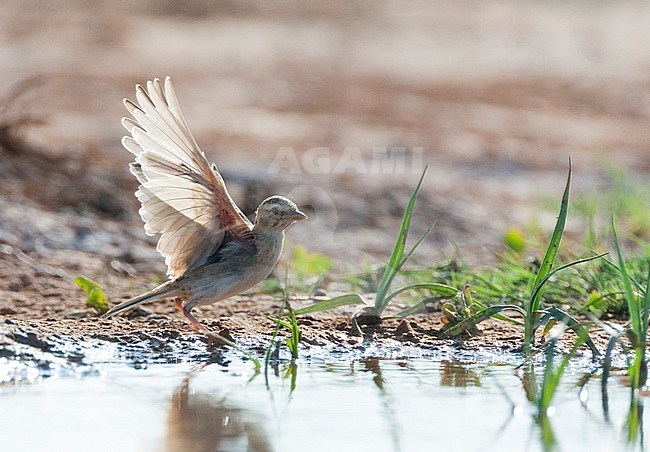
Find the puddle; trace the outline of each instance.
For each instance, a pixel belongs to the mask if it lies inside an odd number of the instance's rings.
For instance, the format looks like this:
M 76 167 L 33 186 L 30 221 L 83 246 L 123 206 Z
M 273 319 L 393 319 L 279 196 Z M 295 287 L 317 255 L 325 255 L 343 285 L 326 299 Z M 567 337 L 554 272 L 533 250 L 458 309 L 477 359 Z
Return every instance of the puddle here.
M 551 450 L 554 443 L 558 450 L 619 450 L 630 444 L 639 448 L 643 441 L 643 401 L 630 406 L 630 391 L 619 377 L 612 378 L 604 405 L 599 378 L 585 378 L 592 369 L 589 360 L 579 360 L 572 364 L 554 401 L 554 414 L 544 423 L 537 423 L 535 406 L 527 400 L 514 356 L 470 356 L 451 349 L 427 356 L 369 349 L 355 357 L 312 348 L 295 366 L 286 361 L 269 370 L 268 385 L 264 373 L 256 374 L 253 365 L 232 351 L 213 353 L 207 364 L 205 359 L 144 360 L 116 348 L 103 348 L 86 343 L 84 358 L 76 363 L 49 357 L 52 364 L 45 372 L 23 355 L 21 360 L 0 357 L 0 374 L 5 376 L 0 393 L 3 450 L 128 451 L 311 451 L 362 450 L 385 451 L 444 450 Z M 14 373 L 22 361 L 29 369 Z M 34 361 L 46 362 L 48 351 Z M 638 429 L 630 419 L 640 421 Z

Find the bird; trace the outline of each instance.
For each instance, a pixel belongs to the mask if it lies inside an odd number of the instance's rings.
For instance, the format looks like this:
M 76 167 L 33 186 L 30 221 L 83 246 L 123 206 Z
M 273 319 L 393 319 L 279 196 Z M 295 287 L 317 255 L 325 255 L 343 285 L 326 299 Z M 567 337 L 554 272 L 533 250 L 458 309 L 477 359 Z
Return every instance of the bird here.
M 279 195 L 271 196 L 262 201 L 256 210 L 254 223 L 250 222 L 233 200 L 216 165 L 209 162 L 195 140 L 183 116 L 170 77 L 166 76 L 164 83 L 157 78 L 146 83 L 146 89 L 136 84 L 136 103 L 124 98 L 124 103 L 132 118 L 122 118 L 122 124 L 129 134 L 122 138 L 123 147 L 135 156 L 135 161 L 130 164 L 130 170 L 140 184 L 135 194 L 141 204 L 139 211 L 147 236 L 158 236 L 157 251 L 165 258 L 168 280 L 151 290 L 121 303 L 106 312 L 103 317 L 109 317 L 129 311 L 144 303 L 173 299 L 175 306 L 196 329 L 211 336 L 211 332 L 190 313 L 194 307 L 218 302 L 243 292 L 267 278 L 280 258 L 285 236 L 284 230 L 295 222 L 308 219 L 292 200 Z

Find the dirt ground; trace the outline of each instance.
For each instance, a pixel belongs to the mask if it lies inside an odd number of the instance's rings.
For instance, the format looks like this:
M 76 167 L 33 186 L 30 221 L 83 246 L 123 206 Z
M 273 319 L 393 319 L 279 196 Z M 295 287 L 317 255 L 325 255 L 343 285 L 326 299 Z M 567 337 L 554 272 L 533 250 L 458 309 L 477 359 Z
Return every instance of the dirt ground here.
M 408 9 L 395 2 L 239 2 L 204 0 L 198 2 L 146 1 L 54 2 L 8 0 L 0 5 L 0 158 L 0 314 L 2 331 L 34 331 L 41 340 L 57 334 L 129 345 L 138 342 L 163 347 L 166 339 L 181 337 L 193 343 L 197 337 L 168 303 L 148 307 L 131 317 L 103 321 L 84 307 L 84 295 L 71 281 L 80 274 L 100 283 L 115 303 L 164 281 L 164 260 L 155 252 L 155 240 L 145 236 L 133 193 L 138 185 L 128 172 L 129 154 L 121 148 L 122 97 L 133 97 L 135 83 L 172 74 L 187 121 L 210 160 L 218 163 L 231 192 L 245 213 L 251 215 L 261 200 L 274 193 L 287 195 L 308 211 L 311 221 L 291 227 L 288 241 L 334 257 L 336 275 L 382 259 L 390 252 L 404 206 L 424 164 L 430 165 L 414 218 L 414 236 L 437 219 L 436 229 L 415 256 L 422 264 L 460 253 L 471 265 L 490 265 L 506 228 L 534 223 L 550 230 L 556 214 L 539 207 L 544 200 L 560 198 L 570 155 L 574 166 L 573 195 L 599 193 L 613 184 L 607 165 L 619 165 L 631 179 L 646 181 L 650 166 L 650 5 L 630 2 L 528 2 L 524 1 L 410 2 Z M 272 325 L 264 316 L 276 314 L 280 302 L 255 292 L 198 311 L 212 329 L 230 334 L 239 342 L 259 346 L 270 337 Z M 372 331 L 373 341 L 434 348 L 445 342 L 436 338 L 440 315 L 421 314 L 406 321 L 388 320 Z M 349 311 L 303 318 L 304 344 L 361 347 L 365 338 L 349 335 Z M 515 350 L 521 332 L 493 321 L 482 336 L 465 342 Z M 376 151 L 404 149 L 405 166 L 383 173 L 372 166 Z M 583 233 L 585 220 L 573 217 L 567 227 L 567 241 Z M 26 88 L 19 96 L 12 96 L 20 85 Z M 345 158 L 360 157 L 347 167 Z
M 171 304 L 154 309 L 140 309 L 126 318 L 103 319 L 88 312 L 84 318 L 78 311 L 68 317 L 28 318 L 17 316 L 5 316 L 5 323 L 0 341 L 6 350 L 12 350 L 12 345 L 23 344 L 45 352 L 54 351 L 66 357 L 88 354 L 89 344 L 108 343 L 117 345 L 122 353 L 135 354 L 138 358 L 152 360 L 189 358 L 220 350 L 223 345 L 211 343 L 205 335 L 193 331 L 186 321 L 173 314 Z M 339 312 L 301 316 L 298 321 L 301 331 L 301 349 L 308 353 L 313 348 L 347 356 L 362 356 L 370 350 L 381 356 L 392 353 L 407 356 L 416 348 L 426 356 L 452 352 L 456 357 L 464 354 L 475 359 L 477 355 L 499 357 L 507 361 L 520 356 L 524 328 L 505 322 L 489 320 L 481 324 L 477 333 L 473 336 L 463 335 L 454 339 L 440 339 L 441 317 L 438 313 L 422 313 L 403 319 L 390 317 L 377 324 L 360 325 L 361 334 L 355 333 L 350 321 L 350 314 Z M 262 357 L 270 343 L 274 326 L 267 316 L 277 316 L 277 301 L 261 295 L 247 298 L 233 298 L 213 308 L 203 309 L 200 315 L 203 322 L 211 331 L 244 347 Z M 603 353 L 609 337 L 604 331 L 592 331 L 592 337 L 598 349 Z M 566 352 L 573 344 L 573 334 L 567 333 L 557 346 Z M 577 354 L 591 358 L 597 358 L 584 346 Z M 287 331 L 280 331 L 278 339 L 289 336 Z M 70 349 L 70 343 L 86 345 Z
M 104 319 L 92 308 L 83 307 L 84 296 L 75 288 L 67 275 L 52 267 L 45 267 L 5 246 L 3 264 L 1 277 L 4 282 L 14 276 L 7 292 L 13 294 L 0 303 L 0 313 L 4 319 L 4 325 L 0 324 L 0 344 L 10 356 L 20 356 L 15 344 L 22 344 L 46 352 L 55 351 L 67 358 L 82 355 L 88 352 L 84 347 L 70 348 L 70 344 L 113 343 L 123 350 L 150 359 L 178 359 L 178 353 L 199 359 L 222 346 L 210 343 L 207 336 L 196 332 L 169 301 L 145 305 L 122 317 Z M 301 347 L 308 349 L 315 347 L 350 356 L 372 349 L 381 354 L 416 348 L 427 354 L 450 350 L 486 353 L 506 357 L 519 356 L 524 329 L 514 324 L 492 320 L 482 323 L 477 334 L 461 336 L 453 339 L 441 339 L 442 316 L 439 311 L 426 312 L 403 319 L 392 316 L 409 305 L 394 301 L 385 312 L 386 319 L 378 324 L 360 324 L 361 332 L 355 331 L 351 321 L 352 308 L 340 308 L 324 313 L 300 316 Z M 209 330 L 262 355 L 270 343 L 275 324 L 266 317 L 276 317 L 281 302 L 278 298 L 253 291 L 247 295 L 234 297 L 214 305 L 196 308 L 193 313 Z M 296 297 L 290 301 L 295 310 L 327 297 L 322 295 L 317 297 Z M 592 336 L 598 348 L 604 352 L 609 337 L 604 331 L 593 331 Z M 115 268 L 124 269 L 113 262 L 110 280 L 117 286 L 124 285 L 124 275 L 119 275 Z M 123 289 L 122 298 L 114 298 L 115 303 L 136 294 L 140 288 L 130 285 Z M 572 334 L 566 334 L 559 346 L 567 350 L 573 341 Z M 580 353 L 592 357 L 586 348 Z M 281 331 L 279 337 L 286 337 L 289 333 Z M 32 295 L 38 289 L 41 297 Z M 144 282 L 148 278 L 135 278 Z M 161 276 L 151 275 L 150 280 Z

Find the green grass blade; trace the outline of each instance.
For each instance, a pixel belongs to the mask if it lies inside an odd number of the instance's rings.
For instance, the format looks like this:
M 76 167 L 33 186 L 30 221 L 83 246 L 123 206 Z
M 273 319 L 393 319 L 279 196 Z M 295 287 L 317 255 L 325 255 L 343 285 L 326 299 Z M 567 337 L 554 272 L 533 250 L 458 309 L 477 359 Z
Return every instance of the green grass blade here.
M 291 333 L 291 337 L 286 339 L 288 345 L 293 359 L 298 359 L 299 355 L 299 344 L 301 337 L 300 331 L 295 314 L 291 309 L 290 314 L 290 325 L 289 329 Z
M 401 311 L 396 315 L 399 317 L 406 317 L 423 312 L 426 308 L 426 304 L 432 301 L 431 297 L 421 301 L 413 305 L 408 308 Z
M 325 311 L 344 306 L 352 305 L 367 304 L 367 302 L 358 294 L 354 293 L 352 294 L 348 294 L 321 301 L 309 306 L 300 309 L 296 309 L 294 312 L 295 316 Z
M 535 289 L 539 287 L 541 282 L 548 276 L 554 263 L 559 247 L 565 227 L 568 210 L 568 205 L 572 170 L 571 167 L 571 160 L 569 160 L 569 170 L 567 180 L 562 199 L 560 211 L 557 220 L 554 231 L 552 235 L 544 257 L 532 287 Z M 534 290 L 534 296 L 531 296 L 527 308 L 528 315 L 537 310 L 538 311 L 542 290 Z
M 391 283 L 399 270 L 399 268 L 403 263 L 403 257 L 410 225 L 412 214 L 416 199 L 419 193 L 427 168 L 426 166 L 417 185 L 409 200 L 403 216 L 400 229 L 391 256 L 381 279 L 375 299 L 375 306 L 380 313 L 386 307 L 385 298 L 388 292 Z
M 425 312 L 426 306 L 429 302 L 436 300 L 435 298 L 428 298 L 421 301 L 398 313 L 397 316 L 400 317 L 408 317 L 408 316 L 420 313 Z M 519 325 L 523 325 L 523 322 L 501 314 L 494 314 L 493 317 L 498 320 L 507 321 Z M 475 305 L 481 309 L 485 309 L 488 307 L 480 302 L 474 301 Z
M 573 261 L 558 267 L 549 272 L 540 282 L 533 292 L 531 299 L 536 298 L 541 291 L 544 285 L 558 272 L 573 266 L 594 260 L 603 257 L 609 253 L 603 253 L 598 255 Z
M 440 338 L 447 339 L 458 335 L 475 326 L 479 323 L 505 310 L 512 310 L 516 311 L 522 315 L 526 314 L 520 307 L 513 305 L 493 305 L 474 314 L 453 325 L 442 329 L 440 334 Z
M 502 314 L 496 314 L 492 316 L 498 320 L 505 321 L 516 324 L 517 325 L 523 326 L 524 322 L 521 321 Z M 485 308 L 485 305 L 477 303 L 481 308 Z
M 648 275 L 646 283 L 645 291 L 642 310 L 642 323 L 645 327 L 644 329 L 644 333 L 641 339 L 643 344 L 645 344 L 647 339 L 647 331 L 649 318 L 650 308 L 650 260 L 648 263 Z
M 614 242 L 619 264 L 618 267 L 622 277 L 629 311 L 632 330 L 640 337 L 645 336 L 642 335 L 641 312 L 639 301 L 635 295 L 632 286 L 632 284 L 621 249 L 617 227 L 614 217 L 612 215 L 612 228 L 614 236 Z M 647 330 L 647 323 L 644 329 L 642 330 Z
M 269 376 L 269 367 L 271 359 L 272 350 L 275 345 L 277 336 L 279 332 L 281 325 L 280 323 L 276 322 L 269 345 L 266 350 L 264 362 L 264 378 L 267 389 L 270 389 Z M 282 301 L 278 314 L 278 320 L 283 317 L 285 308 L 288 302 L 289 294 L 289 274 L 288 267 L 285 271 L 284 286 L 282 290 L 283 294 Z
M 398 271 L 404 265 L 419 246 L 430 233 L 435 226 L 436 222 L 435 220 L 416 242 L 409 252 L 404 256 L 398 266 Z
M 611 370 L 611 365 L 612 355 L 614 348 L 621 337 L 624 333 L 624 329 L 611 336 L 608 342 L 602 367 L 602 385 L 607 385 L 608 380 Z
M 570 329 L 574 330 L 579 337 L 584 336 L 583 342 L 587 345 L 595 356 L 600 356 L 600 353 L 595 344 L 588 333 L 587 329 L 576 319 L 566 312 L 555 307 L 550 307 L 542 311 L 543 315 L 535 325 L 535 329 L 536 329 L 551 318 L 554 318 L 563 323 Z
M 635 356 L 634 360 L 632 364 L 628 369 L 628 373 L 630 378 L 630 385 L 633 390 L 640 389 L 645 383 L 642 377 L 643 368 L 647 366 L 644 358 L 645 354 L 645 350 L 641 347 L 635 347 Z
M 439 293 L 443 296 L 453 296 L 458 293 L 458 289 L 448 285 L 437 283 L 417 283 L 402 287 L 389 295 L 386 299 L 386 304 L 388 304 L 394 297 L 403 292 L 410 290 L 428 290 Z M 405 317 L 422 312 L 425 308 L 428 302 L 432 301 L 432 298 L 428 298 L 413 305 L 397 314 L 398 317 Z
M 458 289 L 451 286 L 439 283 L 417 283 L 415 284 L 407 285 L 395 291 L 386 297 L 386 306 L 396 296 L 401 293 L 410 290 L 428 290 L 439 293 L 444 296 L 453 296 L 458 293 Z
M 634 292 L 636 287 L 636 290 L 642 292 L 644 291 L 644 286 L 636 280 L 633 276 L 633 275 L 628 272 L 628 276 L 630 279 L 631 284 Z M 609 266 L 613 269 L 618 273 L 622 272 L 621 271 L 620 266 L 611 261 L 607 259 L 604 259 L 605 264 Z
M 288 322 L 280 319 L 268 316 L 266 316 L 267 319 L 286 328 L 291 329 L 292 327 L 291 323 Z

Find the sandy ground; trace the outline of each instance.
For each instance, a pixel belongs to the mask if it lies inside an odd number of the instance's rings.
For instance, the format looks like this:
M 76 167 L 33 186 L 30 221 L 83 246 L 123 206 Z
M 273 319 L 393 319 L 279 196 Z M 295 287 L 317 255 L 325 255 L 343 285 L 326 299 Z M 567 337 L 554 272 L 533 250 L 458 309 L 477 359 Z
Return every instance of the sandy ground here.
M 424 264 L 455 253 L 452 241 L 471 264 L 489 263 L 508 226 L 535 223 L 550 230 L 555 214 L 539 207 L 543 199 L 559 199 L 570 155 L 574 164 L 574 195 L 597 193 L 613 183 L 604 166 L 613 162 L 634 179 L 644 180 L 650 170 L 650 5 L 638 2 L 536 2 L 516 1 L 410 2 L 407 8 L 396 2 L 268 2 L 74 1 L 7 1 L 0 4 L 0 91 L 5 94 L 0 115 L 0 314 L 7 321 L 39 331 L 135 340 L 134 332 L 153 328 L 160 337 L 188 329 L 169 305 L 161 305 L 134 319 L 106 321 L 96 319 L 83 308 L 84 295 L 70 281 L 81 274 L 104 285 L 115 303 L 164 280 L 164 265 L 151 238 L 145 237 L 133 192 L 137 187 L 127 168 L 130 157 L 120 146 L 123 97 L 133 97 L 134 84 L 171 74 L 188 122 L 209 158 L 217 162 L 236 201 L 247 215 L 270 193 L 286 194 L 309 212 L 312 221 L 290 228 L 289 241 L 333 256 L 338 274 L 367 260 L 374 262 L 389 254 L 403 208 L 424 164 L 430 165 L 413 223 L 415 235 L 437 219 L 436 229 L 415 257 Z M 255 296 L 229 301 L 199 313 L 218 329 L 228 328 L 239 341 L 249 334 L 268 336 L 272 327 L 263 315 L 276 313 L 278 301 Z M 350 313 L 305 320 L 305 341 L 357 344 L 343 326 Z M 414 342 L 433 346 L 438 319 L 420 316 L 413 320 Z M 585 221 L 572 217 L 567 230 L 568 240 L 583 233 Z M 382 170 L 377 163 L 386 150 L 392 150 L 398 166 Z M 389 320 L 375 336 L 401 341 L 395 336 L 396 323 Z M 30 88 L 12 102 L 11 89 L 27 79 Z M 495 325 L 495 335 L 509 335 Z

